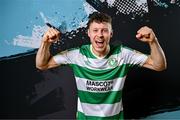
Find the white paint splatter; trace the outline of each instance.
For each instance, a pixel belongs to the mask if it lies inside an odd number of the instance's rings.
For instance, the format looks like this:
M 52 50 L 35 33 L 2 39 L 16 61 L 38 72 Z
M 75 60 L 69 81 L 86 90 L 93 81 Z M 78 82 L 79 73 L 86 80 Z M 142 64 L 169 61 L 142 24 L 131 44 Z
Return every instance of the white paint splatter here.
M 34 25 L 32 32 L 32 36 L 26 36 L 20 35 L 16 36 L 13 40 L 13 45 L 15 46 L 19 46 L 33 48 L 39 48 L 41 42 L 42 36 L 44 33 L 45 32 L 47 31 L 48 27 L 46 26 Z M 49 22 L 50 24 L 52 20 L 51 18 L 51 20 L 47 19 L 49 18 L 45 16 L 43 12 L 40 12 L 40 15 L 42 19 L 44 22 L 45 23 Z
M 87 22 L 89 21 L 81 21 L 79 24 L 79 28 L 86 27 L 87 26 Z
M 147 0 L 136 0 L 136 4 L 139 6 L 144 5 L 142 4 L 147 4 Z M 147 12 L 148 12 L 148 6 L 146 7 L 141 8 Z
M 7 40 L 4 40 L 4 41 L 7 45 L 11 45 L 11 42 Z
M 49 22 L 49 21 L 45 16 L 43 12 L 40 12 L 40 15 L 44 22 L 45 23 Z
M 20 46 L 32 48 L 39 48 L 41 41 L 43 33 L 47 30 L 47 27 L 46 26 L 42 26 L 44 27 L 34 25 L 33 31 L 32 32 L 32 36 L 25 36 L 21 35 L 15 36 L 17 37 L 13 39 L 13 45 L 18 46 Z
M 39 48 L 39 47 L 41 43 L 42 35 L 47 31 L 48 27 L 46 25 L 44 26 L 34 25 L 32 32 L 32 36 L 26 36 L 20 35 L 16 36 L 13 40 L 13 45 L 18 46 L 33 48 Z M 40 15 L 44 23 L 49 23 L 60 29 L 62 33 L 69 32 L 73 31 L 71 30 L 76 30 L 79 26 L 79 28 L 86 27 L 86 24 L 87 22 L 85 18 L 86 18 L 84 15 L 84 17 L 81 21 L 77 18 L 76 20 L 75 18 L 69 21 L 64 21 L 66 20 L 61 21 L 59 25 L 57 24 L 59 20 L 58 20 L 55 18 L 50 17 L 46 16 L 45 16 L 43 12 L 40 12 Z M 77 11 L 76 15 L 78 13 Z M 63 40 L 60 41 L 63 42 Z
M 116 1 L 114 0 L 107 0 L 108 5 L 112 7 L 114 2 Z
M 98 11 L 92 7 L 89 3 L 85 2 L 83 3 L 84 9 L 85 11 L 88 16 L 92 13 Z

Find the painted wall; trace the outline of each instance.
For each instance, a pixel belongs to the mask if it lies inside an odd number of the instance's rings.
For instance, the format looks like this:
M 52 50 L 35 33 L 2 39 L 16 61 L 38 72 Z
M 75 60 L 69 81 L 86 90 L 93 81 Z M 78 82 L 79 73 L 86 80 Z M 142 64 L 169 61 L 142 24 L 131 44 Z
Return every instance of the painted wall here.
M 86 13 L 83 0 L 69 0 L 65 1 L 65 0 L 61 1 L 57 0 L 24 0 L 26 1 L 20 0 L 1 0 L 0 3 L 0 7 L 1 11 L 0 12 L 1 16 L 0 23 L 1 27 L 0 32 L 1 33 L 0 38 L 0 46 L 1 44 L 0 51 L 0 57 L 2 57 L 12 55 L 19 53 L 22 53 L 28 50 L 32 50 L 34 48 L 39 48 L 41 36 L 47 28 L 44 23 L 48 22 L 58 27 L 65 27 L 63 30 L 69 31 L 74 30 L 80 27 L 84 26 L 87 19 L 87 13 Z
M 62 31 L 61 41 L 51 46 L 51 50 L 52 54 L 56 54 L 59 51 L 89 43 L 89 40 L 86 33 L 86 24 L 89 16 L 93 11 L 105 12 L 112 16 L 113 21 L 114 36 L 110 44 L 117 44 L 122 43 L 138 50 L 148 53 L 148 46 L 138 42 L 135 38 L 136 31 L 143 25 L 147 25 L 153 28 L 159 39 L 159 41 L 165 52 L 168 64 L 168 69 L 160 73 L 144 69 L 135 69 L 130 72 L 125 84 L 123 96 L 124 109 L 125 113 L 125 118 L 158 118 L 158 116 L 149 116 L 152 115 L 157 115 L 162 112 L 175 111 L 179 110 L 180 102 L 179 85 L 180 85 L 178 73 L 179 61 L 179 40 L 178 42 L 180 23 L 180 4 L 179 0 L 172 1 L 156 0 L 151 1 L 141 0 L 126 1 L 110 0 L 27 0 L 0 0 L 0 56 L 1 80 L 0 89 L 1 93 L 0 112 L 0 118 L 75 118 L 76 112 L 76 87 L 72 71 L 69 67 L 65 66 L 45 71 L 40 71 L 35 68 L 35 55 L 39 46 L 43 34 L 47 29 L 46 22 L 51 23 Z M 171 118 L 180 118 L 177 114 L 171 114 L 164 113 Z

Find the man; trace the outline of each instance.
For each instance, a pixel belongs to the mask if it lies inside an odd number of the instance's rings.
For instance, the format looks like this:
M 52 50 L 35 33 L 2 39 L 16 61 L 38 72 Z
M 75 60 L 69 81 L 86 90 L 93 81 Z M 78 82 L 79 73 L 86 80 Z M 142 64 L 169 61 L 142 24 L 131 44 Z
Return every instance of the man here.
M 51 28 L 44 34 L 41 45 L 37 53 L 36 60 L 36 67 L 42 70 L 45 70 L 51 68 L 56 67 L 62 64 L 68 64 L 73 70 L 75 76 L 78 92 L 78 100 L 77 119 L 123 119 L 122 91 L 125 79 L 128 72 L 134 65 L 139 66 L 147 68 L 154 70 L 159 71 L 166 69 L 166 59 L 163 50 L 162 50 L 154 33 L 150 28 L 146 26 L 139 29 L 137 32 L 136 38 L 143 42 L 148 43 L 150 47 L 150 55 L 146 55 L 139 52 L 126 47 L 122 45 L 109 45 L 110 40 L 113 34 L 111 23 L 111 19 L 108 15 L 101 13 L 95 12 L 90 18 L 88 24 L 88 35 L 90 39 L 91 45 L 82 45 L 81 47 L 68 50 L 61 52 L 55 56 L 51 56 L 49 50 L 50 45 L 54 42 L 60 37 L 60 33 L 58 30 Z

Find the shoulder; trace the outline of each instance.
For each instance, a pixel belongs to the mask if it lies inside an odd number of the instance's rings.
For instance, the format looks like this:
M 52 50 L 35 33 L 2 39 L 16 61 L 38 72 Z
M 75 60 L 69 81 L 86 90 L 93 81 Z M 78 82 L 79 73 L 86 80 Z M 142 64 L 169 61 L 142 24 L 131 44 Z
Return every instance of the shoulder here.
M 132 51 L 135 49 L 129 47 L 125 45 L 121 45 L 121 50 L 125 50 Z
M 125 51 L 133 51 L 133 49 L 126 46 L 122 44 L 118 44 L 120 45 L 110 45 L 110 50 L 111 54 L 120 54 Z
M 54 56 L 57 56 L 66 55 L 70 55 L 78 53 L 80 48 L 78 47 L 74 47 L 76 48 L 70 48 L 63 51 L 61 51 Z
M 90 51 L 90 45 L 89 44 L 87 45 L 83 45 L 79 48 L 79 52 L 84 55 L 88 54 Z
M 83 45 L 80 47 L 78 48 L 81 50 L 89 50 L 90 49 L 90 45 L 88 43 L 87 45 Z
M 89 53 L 90 45 L 84 45 L 77 47 L 68 49 L 67 51 L 66 49 L 67 53 L 67 54 L 72 55 L 72 54 L 77 55 L 82 54 L 84 54 L 82 55 L 87 54 L 88 51 Z

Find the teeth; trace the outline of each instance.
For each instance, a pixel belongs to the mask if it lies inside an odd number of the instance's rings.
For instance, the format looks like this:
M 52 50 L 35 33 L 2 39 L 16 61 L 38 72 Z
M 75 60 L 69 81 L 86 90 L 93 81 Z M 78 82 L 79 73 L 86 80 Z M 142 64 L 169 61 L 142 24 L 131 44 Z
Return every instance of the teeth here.
M 105 42 L 100 42 L 96 41 L 96 45 L 99 47 L 103 47 L 103 43 Z
M 105 41 L 95 41 L 98 43 L 103 43 Z
M 104 42 L 104 40 L 100 39 L 96 39 L 96 42 Z

